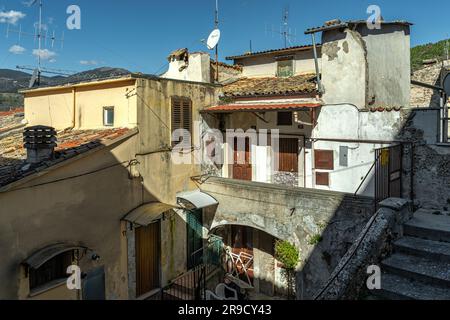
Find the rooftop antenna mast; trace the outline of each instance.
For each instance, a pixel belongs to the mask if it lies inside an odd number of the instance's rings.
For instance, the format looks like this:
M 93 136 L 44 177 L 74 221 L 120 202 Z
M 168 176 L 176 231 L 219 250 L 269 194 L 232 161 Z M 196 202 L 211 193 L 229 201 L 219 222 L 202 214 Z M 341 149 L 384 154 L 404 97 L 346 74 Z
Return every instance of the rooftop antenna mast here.
M 61 42 L 61 48 L 63 48 L 64 40 L 64 32 L 62 35 L 61 39 L 57 39 L 54 30 L 52 35 L 48 37 L 48 30 L 45 30 L 45 35 L 43 32 L 43 0 L 32 0 L 25 4 L 30 7 L 38 3 L 39 13 L 39 19 L 37 23 L 37 27 L 35 24 L 35 30 L 34 34 L 25 32 L 22 31 L 22 26 L 20 25 L 18 30 L 10 29 L 9 23 L 7 27 L 7 33 L 6 35 L 8 39 L 10 31 L 19 35 L 19 43 L 22 36 L 31 36 L 38 42 L 38 46 L 37 59 L 38 59 L 37 68 L 33 68 L 33 74 L 32 78 L 30 82 L 30 87 L 41 84 L 41 73 L 48 73 L 60 75 L 68 75 L 68 72 L 59 72 L 59 70 L 46 68 L 42 68 L 42 57 L 43 39 L 45 42 L 45 46 L 47 43 L 47 39 L 51 40 L 51 46 L 53 49 L 55 41 Z M 26 70 L 30 70 L 30 67 L 25 67 L 17 66 L 18 69 Z
M 293 33 L 289 25 L 289 19 L 290 11 L 288 6 L 287 6 L 283 9 L 282 14 L 282 24 L 279 31 L 275 31 L 272 24 L 272 27 L 270 31 L 273 35 L 274 33 L 278 33 L 282 39 L 284 44 L 284 48 L 286 48 L 290 45 L 292 45 L 292 40 L 296 38 L 296 31 L 295 29 Z M 266 24 L 266 35 L 267 33 L 267 29 L 268 29 Z
M 218 43 L 215 48 L 215 52 L 216 68 L 215 81 L 218 82 L 219 80 L 219 70 L 218 51 Z M 219 29 L 219 0 L 216 0 L 215 17 L 215 28 L 216 30 Z
M 296 36 L 296 32 L 293 34 L 291 29 L 289 25 L 289 19 L 290 11 L 288 6 L 286 6 L 283 11 L 282 24 L 282 28 L 281 32 L 280 32 L 284 39 L 284 44 L 285 48 L 289 46 L 287 44 L 292 45 L 291 38 L 295 38 Z
M 449 36 L 447 33 L 446 46 L 446 60 L 449 60 L 450 59 L 449 54 Z

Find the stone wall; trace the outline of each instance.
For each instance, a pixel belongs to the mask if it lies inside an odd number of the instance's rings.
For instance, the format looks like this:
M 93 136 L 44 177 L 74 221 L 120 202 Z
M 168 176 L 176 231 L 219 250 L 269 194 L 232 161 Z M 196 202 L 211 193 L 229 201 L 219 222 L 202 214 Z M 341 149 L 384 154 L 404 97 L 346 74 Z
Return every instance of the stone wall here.
M 446 211 L 450 211 L 450 146 L 425 145 L 415 146 L 414 159 L 414 172 L 413 179 L 414 197 L 416 204 L 422 208 Z
M 426 88 L 414 85 L 411 85 L 411 96 L 410 107 L 426 107 L 439 108 L 440 104 L 439 98 L 440 100 L 439 92 L 436 90 Z M 416 71 L 412 75 L 412 80 L 418 81 L 432 85 L 440 85 L 440 73 L 442 69 L 442 63 L 437 63 L 432 65 L 426 66 Z M 446 64 L 450 63 L 450 61 L 447 61 Z
M 273 183 L 286 186 L 295 187 L 299 185 L 299 176 L 298 172 L 274 172 L 273 179 Z
M 318 291 L 314 298 L 318 300 L 353 300 L 358 298 L 365 287 L 367 276 L 367 268 L 372 265 L 377 265 L 381 262 L 382 258 L 391 252 L 391 243 L 403 235 L 402 225 L 412 217 L 411 203 L 403 199 L 390 198 L 380 203 L 381 208 L 379 210 L 366 225 L 352 246 L 339 263 L 325 286 Z
M 297 278 L 297 295 L 299 299 L 309 299 L 323 285 L 373 213 L 373 199 L 336 192 L 309 189 L 288 187 L 284 186 L 211 177 L 199 187 L 205 192 L 217 199 L 219 204 L 215 212 L 210 212 L 209 225 L 210 230 L 223 225 L 246 225 L 266 232 L 279 239 L 287 240 L 296 245 L 299 250 L 301 261 L 298 267 Z

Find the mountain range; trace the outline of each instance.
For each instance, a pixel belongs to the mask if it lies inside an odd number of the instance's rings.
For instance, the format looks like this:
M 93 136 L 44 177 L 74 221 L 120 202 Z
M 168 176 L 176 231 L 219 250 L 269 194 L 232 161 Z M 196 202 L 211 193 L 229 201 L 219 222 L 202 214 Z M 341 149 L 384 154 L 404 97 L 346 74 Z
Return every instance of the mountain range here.
M 55 76 L 51 77 L 45 76 L 41 76 L 41 85 L 58 85 L 92 79 L 109 77 L 129 74 L 130 71 L 120 68 L 103 67 L 78 73 L 68 76 Z M 0 93 L 15 93 L 19 90 L 28 88 L 32 74 L 20 71 L 8 69 L 0 69 Z

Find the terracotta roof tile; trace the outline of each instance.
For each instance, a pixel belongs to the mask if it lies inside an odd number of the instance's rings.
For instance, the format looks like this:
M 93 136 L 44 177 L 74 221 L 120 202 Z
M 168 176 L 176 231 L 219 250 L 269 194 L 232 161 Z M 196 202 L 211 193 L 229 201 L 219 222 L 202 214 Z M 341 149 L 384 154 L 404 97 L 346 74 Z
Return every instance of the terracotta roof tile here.
M 316 84 L 315 80 L 316 76 L 313 74 L 306 74 L 304 75 L 300 75 L 289 77 L 274 77 L 252 78 L 243 78 L 223 87 L 224 95 L 228 97 L 251 96 L 282 95 L 293 94 L 316 93 Z
M 306 108 L 315 108 L 323 106 L 319 103 L 299 103 L 279 104 L 266 104 L 233 104 L 221 105 L 208 108 L 203 112 L 212 113 L 235 112 L 253 112 L 276 111 L 293 111 Z
M 0 136 L 0 186 L 6 185 L 49 167 L 100 146 L 107 141 L 112 141 L 126 134 L 131 129 L 123 128 L 112 128 L 104 130 L 68 130 L 62 131 L 57 134 L 58 144 L 55 150 L 55 155 L 54 159 L 45 161 L 34 165 L 27 165 L 25 161 L 26 157 L 26 150 L 23 146 L 23 130 L 12 130 Z
M 271 54 L 275 53 L 279 54 L 292 53 L 292 52 L 308 50 L 312 49 L 314 47 L 311 45 L 304 45 L 300 46 L 295 46 L 284 48 L 273 49 L 262 51 L 254 52 L 250 52 L 240 55 L 226 57 L 226 60 L 235 60 L 249 57 L 256 56 Z M 318 47 L 320 47 L 320 44 L 317 44 Z

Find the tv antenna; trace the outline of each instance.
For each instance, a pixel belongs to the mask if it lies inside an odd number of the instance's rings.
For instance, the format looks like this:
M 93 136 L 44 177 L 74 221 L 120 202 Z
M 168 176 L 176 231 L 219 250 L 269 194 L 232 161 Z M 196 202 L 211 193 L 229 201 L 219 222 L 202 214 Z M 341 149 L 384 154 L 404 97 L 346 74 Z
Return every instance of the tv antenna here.
M 279 34 L 282 39 L 283 39 L 284 43 L 284 48 L 286 48 L 293 45 L 292 42 L 295 41 L 297 32 L 296 29 L 292 30 L 289 25 L 290 8 L 287 6 L 283 9 L 282 14 L 282 24 L 279 31 L 275 30 L 274 31 L 273 24 L 270 31 L 270 33 L 275 34 Z M 267 26 L 266 24 L 266 34 L 267 32 Z
M 59 70 L 46 68 L 42 68 L 42 54 L 43 40 L 44 42 L 44 46 L 47 46 L 47 41 L 51 41 L 51 47 L 54 48 L 55 42 L 61 42 L 61 49 L 63 49 L 64 41 L 64 32 L 62 32 L 62 38 L 57 38 L 54 30 L 51 35 L 48 34 L 48 30 L 46 27 L 44 35 L 43 21 L 42 23 L 43 15 L 43 0 L 32 0 L 25 4 L 30 7 L 38 3 L 39 13 L 39 19 L 37 24 L 35 24 L 35 28 L 34 33 L 24 32 L 21 25 L 19 25 L 19 29 L 11 29 L 9 23 L 7 26 L 7 30 L 6 37 L 8 38 L 10 33 L 17 33 L 19 38 L 19 43 L 20 43 L 22 36 L 29 36 L 33 37 L 35 42 L 37 41 L 38 43 L 37 59 L 38 59 L 37 67 L 31 69 L 34 72 L 30 81 L 30 87 L 37 85 L 39 86 L 41 82 L 41 73 L 48 73 L 60 75 L 70 75 L 65 72 L 59 72 Z M 17 69 L 26 70 L 30 70 L 29 67 L 25 67 L 17 66 Z
M 209 51 L 215 49 L 215 61 L 216 65 L 215 80 L 217 83 L 219 80 L 219 71 L 218 50 L 218 46 L 221 36 L 221 32 L 219 28 L 219 2 L 220 1 L 216 0 L 215 8 L 214 29 L 210 34 L 206 42 L 206 45 Z M 203 43 L 206 40 L 202 40 Z
M 445 49 L 446 53 L 446 60 L 449 60 L 450 59 L 449 54 L 449 34 L 447 34 L 446 41 Z

